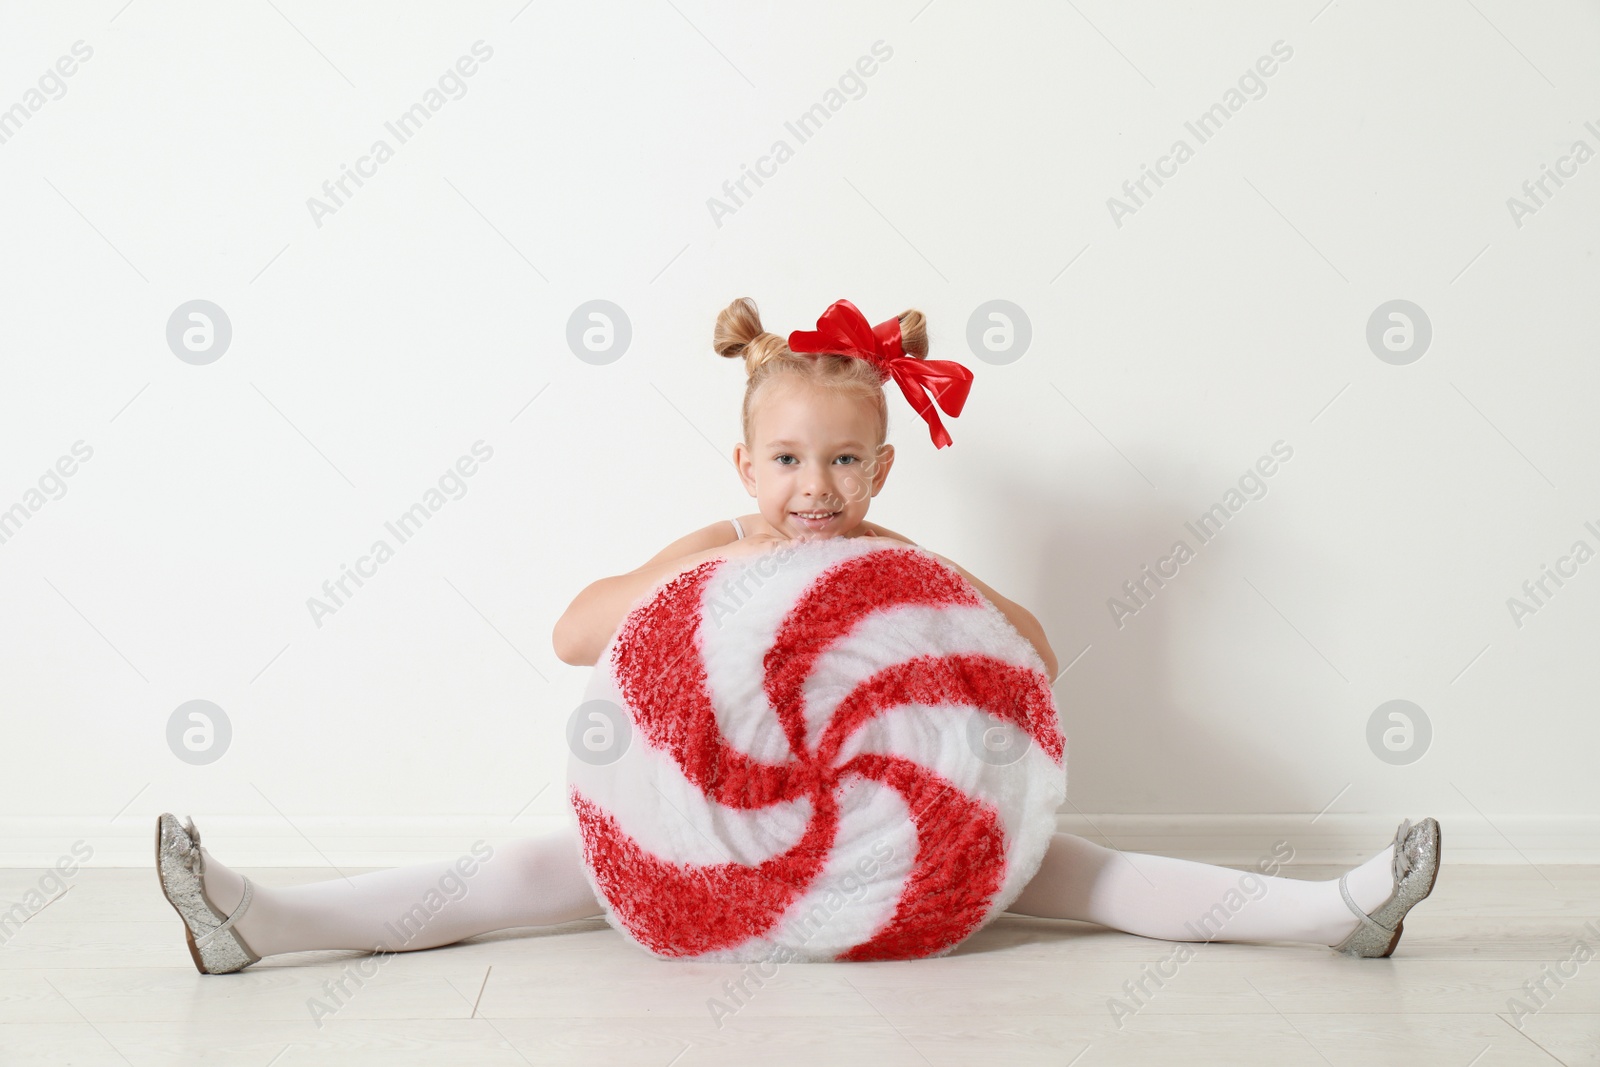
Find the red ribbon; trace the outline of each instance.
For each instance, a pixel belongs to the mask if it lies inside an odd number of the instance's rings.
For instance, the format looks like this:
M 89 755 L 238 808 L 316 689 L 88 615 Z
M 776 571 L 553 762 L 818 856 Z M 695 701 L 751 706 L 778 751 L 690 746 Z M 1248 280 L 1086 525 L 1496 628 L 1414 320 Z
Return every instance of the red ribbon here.
M 927 394 L 931 394 L 941 409 L 952 418 L 960 415 L 974 378 L 971 370 L 953 361 L 920 359 L 903 354 L 899 319 L 894 316 L 874 327 L 849 300 L 839 299 L 820 316 L 815 331 L 793 331 L 787 340 L 790 350 L 797 353 L 839 354 L 867 360 L 898 383 L 909 404 L 927 421 L 936 449 L 953 443 Z

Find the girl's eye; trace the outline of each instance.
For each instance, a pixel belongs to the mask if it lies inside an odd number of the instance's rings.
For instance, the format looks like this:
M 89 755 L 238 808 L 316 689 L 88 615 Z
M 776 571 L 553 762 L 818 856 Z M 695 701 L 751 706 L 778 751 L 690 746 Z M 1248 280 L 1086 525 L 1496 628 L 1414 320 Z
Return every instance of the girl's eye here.
M 843 456 L 839 457 L 841 459 L 850 460 L 859 462 L 858 457 L 848 454 Z
M 795 458 L 794 457 L 786 454 L 785 455 L 781 455 L 776 458 L 781 465 L 789 465 L 782 461 Z

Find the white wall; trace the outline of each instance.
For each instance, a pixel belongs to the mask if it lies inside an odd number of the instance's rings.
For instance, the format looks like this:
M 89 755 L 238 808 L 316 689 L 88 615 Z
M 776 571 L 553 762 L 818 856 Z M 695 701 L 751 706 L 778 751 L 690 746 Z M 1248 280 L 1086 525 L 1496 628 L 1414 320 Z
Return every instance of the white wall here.
M 228 862 L 387 865 L 565 821 L 563 725 L 588 676 L 553 656 L 551 625 L 587 581 L 634 567 L 682 533 L 751 507 L 731 468 L 743 371 L 708 348 L 716 311 L 749 294 L 775 333 L 806 327 L 840 296 L 877 321 L 913 306 L 928 314 L 934 355 L 974 368 L 972 399 L 941 452 L 897 392 L 889 396 L 897 466 L 871 517 L 956 560 L 1040 617 L 1059 656 L 1071 793 L 1062 825 L 1125 847 L 1248 861 L 1284 837 L 1306 858 L 1370 854 L 1404 815 L 1439 817 L 1456 858 L 1551 862 L 1600 859 L 1600 727 L 1594 714 L 1600 562 L 1589 562 L 1519 625 L 1506 602 L 1579 539 L 1600 550 L 1595 403 L 1600 161 L 1588 161 L 1520 219 L 1507 202 L 1580 143 L 1600 151 L 1600 13 L 1585 3 L 1148 5 L 1023 3 L 717 4 L 190 5 L 108 2 L 7 10 L 0 35 L 0 107 L 24 106 L 0 149 L 5 313 L 0 319 L 0 506 L 27 512 L 0 547 L 0 661 L 7 743 L 0 751 L 0 863 L 47 864 L 85 838 L 99 863 L 149 863 L 153 815 L 190 812 Z M 233 733 L 223 758 L 194 767 L 168 748 L 168 718 L 196 698 L 222 707 Z M 1422 707 L 1434 733 L 1422 759 L 1393 766 L 1368 747 L 1368 719 L 1395 698 Z M 586 363 L 565 340 L 573 310 L 597 298 L 623 308 L 633 339 L 615 363 Z M 168 317 L 195 298 L 223 308 L 233 337 L 214 363 L 188 364 L 167 344 Z M 1385 363 L 1365 338 L 1374 310 L 1400 298 L 1425 311 L 1433 340 L 1414 363 Z M 1205 546 L 1184 528 L 1280 440 L 1293 454 Z M 1023 309 L 1033 340 L 1011 363 L 968 347 L 968 320 L 996 298 Z M 384 530 L 480 440 L 493 454 L 405 545 Z M 479 41 L 492 53 L 404 144 L 386 128 Z M 1107 601 L 1183 537 L 1197 553 L 1120 627 Z M 306 603 L 381 536 L 396 554 L 319 626 Z M 805 144 L 786 128 L 877 44 L 888 56 Z M 314 220 L 308 199 L 383 138 L 394 151 L 337 209 Z M 716 220 L 707 203 L 783 138 L 794 152 L 734 213 Z M 1278 47 L 1273 73 L 1204 144 L 1187 127 Z M 1107 203 L 1182 138 L 1194 155 L 1118 220 Z M 55 500 L 27 495 L 77 441 L 91 450 Z M 26 94 L 80 40 L 90 49 L 55 100 Z

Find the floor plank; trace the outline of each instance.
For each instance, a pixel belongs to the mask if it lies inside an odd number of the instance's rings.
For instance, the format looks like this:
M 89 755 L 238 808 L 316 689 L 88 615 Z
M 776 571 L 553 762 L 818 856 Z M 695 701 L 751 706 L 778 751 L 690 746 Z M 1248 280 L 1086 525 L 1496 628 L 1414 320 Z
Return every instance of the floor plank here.
M 443 948 L 381 957 L 346 950 L 273 956 L 236 975 L 199 976 L 189 959 L 180 924 L 147 869 L 84 869 L 69 888 L 0 939 L 0 1062 L 7 1064 L 233 1065 L 386 1064 L 612 1064 L 656 1067 L 731 1064 L 952 1065 L 997 1060 L 1012 1064 L 1234 1064 L 1245 1058 L 1277 1064 L 1600 1064 L 1600 966 L 1585 958 L 1553 985 L 1547 968 L 1572 959 L 1579 941 L 1600 950 L 1600 867 L 1459 865 L 1412 915 L 1394 958 L 1354 961 L 1317 946 L 1289 943 L 1188 945 L 1192 957 L 1173 964 L 1177 943 L 1137 937 L 1086 924 L 1004 915 L 941 959 L 863 964 L 788 964 L 763 979 L 741 965 L 658 960 L 633 947 L 599 919 L 488 934 Z M 0 871 L 0 900 L 18 900 L 45 872 Z M 331 877 L 327 870 L 247 871 L 269 885 Z M 1301 868 L 1296 877 L 1332 877 L 1338 869 Z M 1531 1001 L 1527 984 L 1543 978 L 1547 992 Z

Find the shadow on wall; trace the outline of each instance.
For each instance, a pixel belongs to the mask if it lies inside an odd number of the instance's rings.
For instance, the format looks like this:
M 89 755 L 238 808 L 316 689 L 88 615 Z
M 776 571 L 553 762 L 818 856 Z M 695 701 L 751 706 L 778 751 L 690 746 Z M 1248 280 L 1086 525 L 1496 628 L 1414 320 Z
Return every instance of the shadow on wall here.
M 1069 802 L 1062 812 L 1198 812 L 1211 805 L 1192 793 L 1199 766 L 1214 781 L 1249 779 L 1251 795 L 1296 796 L 1305 786 L 1266 735 L 1226 709 L 1201 707 L 1184 694 L 1173 669 L 1174 619 L 1211 615 L 1204 586 L 1214 589 L 1230 572 L 1224 558 L 1235 550 L 1226 537 L 1204 544 L 1183 525 L 1196 517 L 1175 504 L 1129 505 L 1125 498 L 1098 501 L 1057 492 L 1042 496 L 1036 485 L 993 476 L 962 491 L 975 497 L 976 513 L 995 516 L 993 527 L 1006 543 L 994 549 L 1031 562 L 1033 571 L 1020 587 L 1000 590 L 1033 612 L 1043 625 L 1063 672 L 1054 686 L 1068 744 Z M 1123 589 L 1123 582 L 1142 579 L 1144 567 L 1169 554 L 1180 536 L 1196 551 L 1161 588 L 1146 580 L 1150 594 L 1141 608 Z M 1114 595 L 1137 611 L 1118 620 L 1106 603 Z

